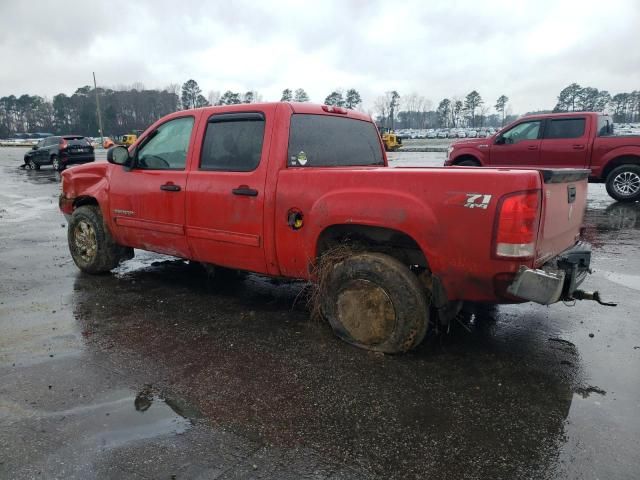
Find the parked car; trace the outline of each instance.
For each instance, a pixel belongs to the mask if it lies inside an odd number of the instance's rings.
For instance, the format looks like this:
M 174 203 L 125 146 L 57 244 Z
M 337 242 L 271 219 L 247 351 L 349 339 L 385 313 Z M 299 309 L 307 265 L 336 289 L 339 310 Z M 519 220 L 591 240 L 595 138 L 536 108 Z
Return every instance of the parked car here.
M 448 136 L 448 132 L 446 130 L 442 130 L 437 133 L 437 138 L 449 138 Z
M 73 135 L 67 135 L 63 136 L 52 136 L 41 140 L 28 151 L 24 156 L 24 162 L 27 169 L 38 170 L 44 165 L 51 165 L 56 171 L 61 171 L 70 165 L 87 163 L 95 161 L 94 149 L 89 140 L 83 136 Z
M 640 136 L 613 136 L 612 119 L 608 115 L 592 112 L 537 115 L 524 117 L 511 124 L 490 138 L 457 142 L 451 145 L 445 165 L 548 168 L 569 168 L 590 169 L 590 182 L 605 183 L 608 194 L 616 200 L 630 202 L 640 200 Z
M 319 309 L 339 337 L 359 347 L 385 352 L 404 352 L 418 346 L 432 324 L 453 322 L 463 300 L 508 304 L 532 300 L 545 304 L 574 299 L 574 290 L 589 273 L 590 249 L 577 241 L 585 212 L 588 171 L 520 170 L 429 168 L 389 168 L 380 136 L 370 116 L 344 108 L 310 104 L 271 103 L 212 107 L 175 112 L 155 122 L 130 149 L 118 145 L 107 152 L 107 162 L 81 166 L 63 172 L 59 205 L 68 220 L 68 239 L 71 256 L 81 271 L 94 274 L 107 272 L 132 255 L 135 248 L 170 254 L 218 268 L 238 269 L 276 277 L 319 280 Z
M 426 138 L 431 139 L 436 138 L 438 134 L 434 131 L 433 130 L 428 132 Z

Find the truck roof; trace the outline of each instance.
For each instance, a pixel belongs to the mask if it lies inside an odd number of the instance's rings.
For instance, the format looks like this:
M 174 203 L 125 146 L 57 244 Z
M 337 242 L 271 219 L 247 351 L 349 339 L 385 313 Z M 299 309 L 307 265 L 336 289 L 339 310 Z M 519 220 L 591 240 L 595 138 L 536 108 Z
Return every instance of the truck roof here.
M 239 104 L 203 107 L 195 110 L 203 110 L 210 114 L 214 114 L 218 111 L 230 112 L 239 111 L 253 111 L 262 107 L 269 106 L 273 106 L 279 104 L 288 104 L 293 113 L 330 115 L 343 116 L 355 119 L 367 121 L 372 121 L 371 116 L 355 110 L 341 109 L 346 111 L 346 113 L 339 113 L 329 112 L 323 109 L 326 105 L 307 102 L 261 102 L 263 103 Z M 179 112 L 184 114 L 184 111 Z
M 539 118 L 560 118 L 564 117 L 587 116 L 609 116 L 606 114 L 599 112 L 577 111 L 567 112 L 552 113 L 538 114 L 534 113 L 523 116 L 522 118 L 528 118 L 532 117 Z

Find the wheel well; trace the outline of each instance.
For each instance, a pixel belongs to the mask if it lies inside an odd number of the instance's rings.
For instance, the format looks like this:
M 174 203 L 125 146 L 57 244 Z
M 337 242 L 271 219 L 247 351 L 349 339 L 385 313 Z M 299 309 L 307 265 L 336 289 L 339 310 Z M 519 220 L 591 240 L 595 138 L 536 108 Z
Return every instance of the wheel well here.
M 416 241 L 406 233 L 393 229 L 363 225 L 347 224 L 329 226 L 322 232 L 318 239 L 316 253 L 318 257 L 326 251 L 340 244 L 352 244 L 370 251 L 385 253 L 408 265 L 414 265 L 429 269 L 427 259 Z
M 97 200 L 93 197 L 87 196 L 80 196 L 82 197 L 78 197 L 74 200 L 73 205 L 74 209 L 85 205 L 93 205 L 97 206 L 99 205 Z
M 466 161 L 472 161 L 478 164 L 479 165 L 481 165 L 481 163 L 478 159 L 478 158 L 472 155 L 468 154 L 465 154 L 458 157 L 454 160 L 453 165 L 459 165 L 461 162 Z
M 624 155 L 616 158 L 608 162 L 603 171 L 602 175 L 602 179 L 605 180 L 613 169 L 625 164 L 629 164 L 640 165 L 640 157 L 632 155 Z

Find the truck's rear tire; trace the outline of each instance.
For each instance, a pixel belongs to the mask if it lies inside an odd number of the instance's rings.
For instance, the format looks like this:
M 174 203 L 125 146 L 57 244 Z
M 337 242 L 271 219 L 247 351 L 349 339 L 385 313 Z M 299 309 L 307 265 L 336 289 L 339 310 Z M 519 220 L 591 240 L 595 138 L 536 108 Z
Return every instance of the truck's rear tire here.
M 634 202 L 640 199 L 640 165 L 630 164 L 625 164 L 613 169 L 608 175 L 606 181 L 606 188 L 609 195 L 616 200 L 622 202 Z
M 337 336 L 351 344 L 364 349 L 389 353 L 405 352 L 414 348 L 423 340 L 427 330 L 429 319 L 429 310 L 426 289 L 409 268 L 395 258 L 380 253 L 364 252 L 352 255 L 332 266 L 320 293 L 321 310 L 324 317 L 328 320 Z
M 71 255 L 78 268 L 86 273 L 97 274 L 108 272 L 117 266 L 121 260 L 133 257 L 133 252 L 131 248 L 121 246 L 115 243 L 104 223 L 99 207 L 94 205 L 85 205 L 77 208 L 71 216 L 68 226 L 68 244 Z

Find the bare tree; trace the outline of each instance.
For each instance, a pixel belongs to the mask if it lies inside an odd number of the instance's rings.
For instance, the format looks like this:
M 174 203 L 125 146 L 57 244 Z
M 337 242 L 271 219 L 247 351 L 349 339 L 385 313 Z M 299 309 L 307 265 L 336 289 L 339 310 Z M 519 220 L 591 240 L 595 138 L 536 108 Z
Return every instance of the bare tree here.
M 210 90 L 207 97 L 209 103 L 214 106 L 216 105 L 220 105 L 220 101 L 221 95 L 220 91 Z
M 494 108 L 498 112 L 502 114 L 502 120 L 501 125 L 504 126 L 505 118 L 505 109 L 509 99 L 506 95 L 501 95 L 497 100 Z

